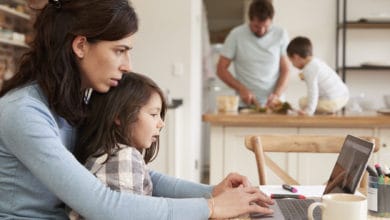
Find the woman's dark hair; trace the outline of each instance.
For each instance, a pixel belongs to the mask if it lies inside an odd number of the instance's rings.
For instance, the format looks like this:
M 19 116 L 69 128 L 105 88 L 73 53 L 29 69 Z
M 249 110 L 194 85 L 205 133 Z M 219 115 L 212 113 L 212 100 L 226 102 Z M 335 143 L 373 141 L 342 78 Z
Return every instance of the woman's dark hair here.
M 85 36 L 89 43 L 95 43 L 101 41 L 112 41 L 119 40 L 136 32 L 138 28 L 138 20 L 135 12 L 128 0 L 58 0 L 54 1 L 50 1 L 39 13 L 34 25 L 34 38 L 30 46 L 30 50 L 22 57 L 19 68 L 15 76 L 4 84 L 0 97 L 14 88 L 36 81 L 48 99 L 49 107 L 66 120 L 73 125 L 77 125 L 84 116 L 83 105 L 83 92 L 81 86 L 80 70 L 72 49 L 72 42 L 77 35 Z
M 119 144 L 124 144 L 130 146 L 134 146 L 131 139 L 132 129 L 138 129 L 132 126 L 138 119 L 138 115 L 141 108 L 147 104 L 153 93 L 158 93 L 162 101 L 161 112 L 160 116 L 164 120 L 167 107 L 166 100 L 162 91 L 155 82 L 146 76 L 134 73 L 125 73 L 117 87 L 112 87 L 108 93 L 101 93 L 93 92 L 87 107 L 87 115 L 82 125 L 80 126 L 78 139 L 75 150 L 76 157 L 81 163 L 85 163 L 86 159 L 90 156 L 99 156 L 106 153 L 109 157 L 118 150 Z M 159 145 L 159 139 L 156 142 L 152 143 L 151 147 L 145 150 L 144 155 L 145 164 L 151 161 L 157 156 Z M 119 125 L 114 121 L 119 119 Z
M 264 21 L 268 19 L 273 19 L 274 15 L 274 8 L 271 0 L 253 0 L 249 8 L 249 19 L 252 20 L 256 18 L 261 21 Z
M 291 57 L 295 54 L 299 55 L 300 57 L 305 58 L 309 56 L 312 56 L 312 46 L 311 42 L 308 38 L 300 36 L 298 36 L 291 40 L 287 48 L 287 53 L 289 57 Z

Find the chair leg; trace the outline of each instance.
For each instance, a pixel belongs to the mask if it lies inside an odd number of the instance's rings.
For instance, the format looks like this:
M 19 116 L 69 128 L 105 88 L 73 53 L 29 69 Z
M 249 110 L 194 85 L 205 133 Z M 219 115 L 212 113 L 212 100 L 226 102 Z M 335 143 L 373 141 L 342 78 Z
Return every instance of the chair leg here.
M 279 165 L 275 163 L 275 162 L 266 155 L 264 155 L 265 159 L 265 161 L 268 167 L 284 181 L 285 181 L 285 183 L 292 185 L 299 185 L 298 181 L 297 181 L 294 179 L 289 175 L 282 169 L 281 169 Z
M 266 179 L 265 162 L 263 149 L 260 138 L 256 136 L 254 136 L 251 140 L 252 142 L 253 150 L 255 154 L 258 171 L 259 180 L 259 184 L 262 185 L 266 185 Z

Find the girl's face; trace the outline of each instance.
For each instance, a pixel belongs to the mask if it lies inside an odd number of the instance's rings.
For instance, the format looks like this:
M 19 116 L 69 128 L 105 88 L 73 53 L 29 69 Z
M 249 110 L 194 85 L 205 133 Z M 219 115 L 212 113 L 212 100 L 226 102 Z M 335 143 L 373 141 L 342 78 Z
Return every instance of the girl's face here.
M 91 88 L 99 92 L 107 92 L 110 88 L 118 85 L 118 81 L 122 78 L 122 74 L 131 70 L 130 59 L 130 50 L 132 47 L 132 35 L 116 41 L 102 41 L 95 43 L 90 43 L 85 39 L 78 39 L 80 41 L 74 43 L 74 52 L 79 59 L 79 63 L 81 71 L 81 78 L 82 88 Z M 75 40 L 76 42 L 78 38 L 84 38 L 78 35 Z
M 160 133 L 160 131 L 165 125 L 161 117 L 161 110 L 162 102 L 161 98 L 159 94 L 155 92 L 153 92 L 147 104 L 141 108 L 138 115 L 138 119 L 132 127 L 132 135 L 131 140 L 132 138 L 133 143 L 137 149 L 142 149 L 149 148 L 152 143 L 156 141 Z

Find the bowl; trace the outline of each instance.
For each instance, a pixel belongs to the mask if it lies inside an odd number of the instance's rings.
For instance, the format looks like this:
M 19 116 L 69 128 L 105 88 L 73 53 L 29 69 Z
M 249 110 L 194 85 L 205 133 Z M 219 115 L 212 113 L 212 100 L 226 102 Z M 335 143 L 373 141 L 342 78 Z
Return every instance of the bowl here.
M 384 95 L 383 97 L 385 105 L 385 107 L 390 109 L 390 94 L 386 94 L 388 95 Z
M 239 98 L 238 96 L 217 96 L 217 104 L 218 112 L 238 112 Z

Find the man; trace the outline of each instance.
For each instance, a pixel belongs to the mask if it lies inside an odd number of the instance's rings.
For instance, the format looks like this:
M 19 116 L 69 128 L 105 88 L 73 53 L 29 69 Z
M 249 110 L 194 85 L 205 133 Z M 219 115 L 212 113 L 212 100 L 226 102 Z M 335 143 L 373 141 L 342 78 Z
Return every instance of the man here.
M 240 96 L 242 101 L 241 104 L 248 105 L 254 104 L 258 106 L 273 106 L 279 99 L 283 99 L 283 93 L 286 87 L 289 73 L 288 70 L 288 59 L 286 53 L 286 48 L 288 44 L 288 39 L 287 32 L 279 27 L 272 25 L 272 21 L 274 14 L 274 9 L 270 0 L 253 0 L 249 9 L 249 24 L 243 24 L 235 28 L 231 31 L 226 39 L 217 67 L 217 73 L 220 79 L 237 92 Z M 231 74 L 228 69 L 232 62 L 234 63 L 236 78 Z

